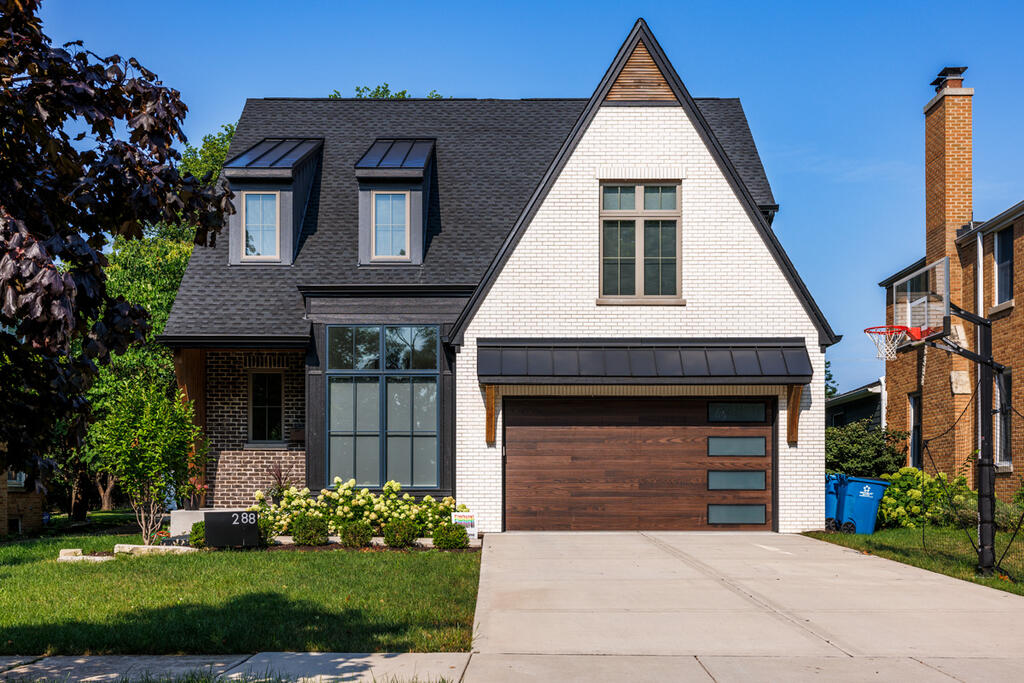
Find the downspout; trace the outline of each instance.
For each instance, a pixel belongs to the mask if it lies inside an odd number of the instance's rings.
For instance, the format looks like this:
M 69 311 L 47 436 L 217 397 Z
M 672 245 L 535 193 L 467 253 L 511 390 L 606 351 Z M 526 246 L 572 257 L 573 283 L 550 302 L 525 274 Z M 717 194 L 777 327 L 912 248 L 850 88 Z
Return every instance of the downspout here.
M 984 306 L 984 282 L 983 235 L 980 229 L 976 236 L 976 314 L 980 317 L 985 317 Z M 976 446 L 979 453 L 982 445 L 981 433 L 981 429 L 976 429 Z M 981 330 L 979 326 L 975 325 L 976 335 L 976 349 L 980 349 L 981 334 Z M 982 407 L 979 400 L 977 408 L 977 420 L 976 424 L 980 424 Z

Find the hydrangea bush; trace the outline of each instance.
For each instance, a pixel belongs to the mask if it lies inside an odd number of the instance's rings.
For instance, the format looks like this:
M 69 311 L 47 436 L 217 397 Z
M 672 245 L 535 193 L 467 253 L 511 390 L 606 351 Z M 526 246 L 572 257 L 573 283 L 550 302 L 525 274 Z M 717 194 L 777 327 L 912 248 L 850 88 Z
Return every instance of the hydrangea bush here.
M 914 467 L 904 467 L 894 474 L 882 475 L 881 479 L 891 482 L 880 502 L 878 515 L 881 526 L 893 528 L 918 528 L 924 524 L 945 525 L 956 523 L 961 510 L 969 511 L 973 503 L 976 510 L 976 501 L 969 488 L 965 477 L 959 476 L 951 481 L 944 472 L 934 477 Z
M 256 502 L 249 510 L 258 512 L 261 518 L 272 520 L 276 534 L 288 534 L 295 517 L 306 515 L 325 518 L 330 534 L 337 534 L 344 522 L 367 521 L 378 535 L 383 526 L 394 519 L 410 520 L 417 525 L 422 535 L 431 535 L 434 528 L 450 520 L 452 511 L 469 511 L 465 505 L 456 505 L 454 498 L 448 497 L 438 500 L 428 495 L 419 500 L 408 493 L 402 493 L 400 484 L 391 480 L 385 484 L 380 493 L 375 494 L 366 488 L 357 488 L 354 478 L 344 482 L 336 476 L 333 489 L 323 489 L 315 497 L 308 488 L 299 489 L 293 486 L 282 491 L 279 502 L 273 503 L 261 490 L 255 493 Z

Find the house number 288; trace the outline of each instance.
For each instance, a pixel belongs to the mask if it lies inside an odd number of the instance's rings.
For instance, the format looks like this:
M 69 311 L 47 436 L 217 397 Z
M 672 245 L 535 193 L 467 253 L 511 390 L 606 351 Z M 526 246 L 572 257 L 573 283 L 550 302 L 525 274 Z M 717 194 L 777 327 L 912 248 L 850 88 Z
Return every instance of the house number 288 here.
M 256 524 L 257 514 L 253 512 L 243 512 L 241 513 L 232 513 L 232 525 L 247 524 Z

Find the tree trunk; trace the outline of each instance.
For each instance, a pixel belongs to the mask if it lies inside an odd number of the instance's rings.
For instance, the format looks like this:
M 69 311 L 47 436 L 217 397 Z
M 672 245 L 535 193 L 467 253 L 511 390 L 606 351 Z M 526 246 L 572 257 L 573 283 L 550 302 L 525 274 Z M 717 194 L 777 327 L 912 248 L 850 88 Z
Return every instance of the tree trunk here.
M 101 502 L 100 511 L 110 511 L 114 509 L 113 502 L 113 492 L 116 482 L 116 478 L 110 474 L 97 474 L 95 478 L 95 483 Z
M 75 472 L 71 489 L 70 520 L 77 522 L 83 522 L 87 520 L 88 506 L 88 500 L 87 491 L 90 483 L 87 471 L 83 468 Z

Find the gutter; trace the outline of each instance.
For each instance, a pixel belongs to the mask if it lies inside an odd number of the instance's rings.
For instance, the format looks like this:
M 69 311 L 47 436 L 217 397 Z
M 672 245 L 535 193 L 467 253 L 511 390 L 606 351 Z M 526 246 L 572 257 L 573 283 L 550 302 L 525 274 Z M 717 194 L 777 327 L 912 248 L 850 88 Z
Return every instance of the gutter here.
M 986 234 L 996 231 L 1024 216 L 1024 201 L 1021 201 L 989 220 L 978 224 L 971 229 L 958 236 L 955 241 L 959 245 L 967 244 L 971 236 Z

